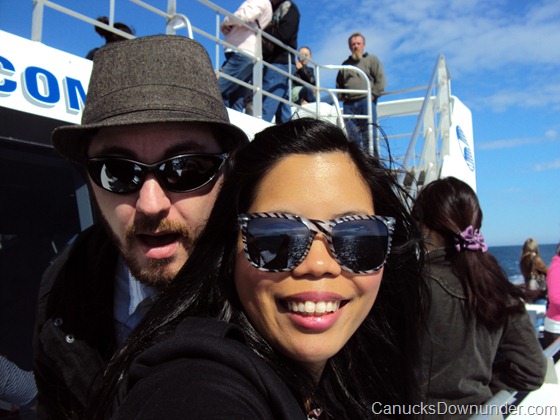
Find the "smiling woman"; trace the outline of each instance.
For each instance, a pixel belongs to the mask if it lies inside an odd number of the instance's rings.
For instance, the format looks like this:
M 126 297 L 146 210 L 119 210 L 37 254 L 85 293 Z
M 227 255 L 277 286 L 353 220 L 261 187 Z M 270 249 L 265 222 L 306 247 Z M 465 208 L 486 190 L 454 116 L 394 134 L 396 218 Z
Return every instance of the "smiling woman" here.
M 302 119 L 266 129 L 237 154 L 234 169 L 223 186 L 209 220 L 189 260 L 111 364 L 91 405 L 90 418 L 100 418 L 111 412 L 119 419 L 180 418 L 187 411 L 192 418 L 261 418 L 295 419 L 307 417 L 324 419 L 373 417 L 371 404 L 406 405 L 415 402 L 415 371 L 418 353 L 418 325 L 422 321 L 421 300 L 424 288 L 420 275 L 418 235 L 390 171 L 351 142 L 339 128 L 319 120 Z

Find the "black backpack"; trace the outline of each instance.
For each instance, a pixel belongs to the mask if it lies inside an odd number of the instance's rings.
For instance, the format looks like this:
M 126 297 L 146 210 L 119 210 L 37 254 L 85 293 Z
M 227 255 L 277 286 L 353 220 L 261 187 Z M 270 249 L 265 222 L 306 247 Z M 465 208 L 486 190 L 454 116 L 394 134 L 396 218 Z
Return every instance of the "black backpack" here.
M 291 6 L 292 2 L 287 0 L 282 3 L 279 6 L 274 12 L 271 22 L 263 29 L 263 31 L 277 39 L 282 41 L 279 37 L 279 30 L 280 22 L 282 19 L 288 12 Z M 264 61 L 269 61 L 270 58 L 274 57 L 275 50 L 280 47 L 276 44 L 263 37 L 262 40 L 262 53 Z

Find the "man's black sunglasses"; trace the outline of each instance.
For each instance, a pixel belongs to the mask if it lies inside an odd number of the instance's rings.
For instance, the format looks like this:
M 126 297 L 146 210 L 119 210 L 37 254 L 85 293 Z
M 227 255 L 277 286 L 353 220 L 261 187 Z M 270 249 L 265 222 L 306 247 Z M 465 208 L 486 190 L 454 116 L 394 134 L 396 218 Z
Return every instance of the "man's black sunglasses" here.
M 180 193 L 194 191 L 210 183 L 216 176 L 228 158 L 228 152 L 220 154 L 184 154 L 169 158 L 153 164 L 147 164 L 125 158 L 115 157 L 97 157 L 88 159 L 86 164 L 89 175 L 95 184 L 108 191 L 118 194 L 130 194 L 140 190 L 148 173 L 154 173 L 160 184 L 169 191 Z

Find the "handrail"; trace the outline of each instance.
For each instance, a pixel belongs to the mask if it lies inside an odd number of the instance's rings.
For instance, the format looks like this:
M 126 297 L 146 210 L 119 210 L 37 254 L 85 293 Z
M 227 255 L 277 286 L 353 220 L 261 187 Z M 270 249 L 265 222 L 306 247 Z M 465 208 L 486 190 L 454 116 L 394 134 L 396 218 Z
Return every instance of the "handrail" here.
M 302 109 L 301 105 L 291 102 L 291 95 L 286 99 L 262 90 L 263 67 L 279 73 L 288 78 L 290 93 L 293 81 L 315 90 L 317 95 L 316 115 L 320 117 L 320 92 L 327 92 L 333 100 L 338 125 L 345 129 L 344 120 L 349 118 L 368 119 L 369 153 L 379 156 L 379 145 L 373 143 L 373 117 L 371 85 L 367 75 L 361 69 L 351 66 L 342 66 L 322 65 L 309 58 L 308 63 L 314 67 L 316 72 L 316 83 L 313 85 L 288 72 L 286 72 L 263 60 L 261 49 L 261 41 L 263 37 L 290 53 L 288 60 L 291 68 L 293 56 L 304 57 L 298 51 L 283 43 L 265 32 L 260 28 L 255 28 L 238 19 L 233 13 L 207 0 L 197 0 L 198 2 L 215 11 L 216 15 L 215 33 L 211 34 L 193 26 L 187 16 L 177 12 L 176 0 L 167 0 L 167 11 L 161 10 L 142 0 L 128 0 L 132 3 L 166 19 L 166 34 L 175 34 L 178 29 L 185 27 L 187 31 L 187 36 L 193 38 L 194 32 L 216 43 L 215 71 L 219 77 L 223 77 L 254 91 L 253 103 L 255 116 L 260 118 L 262 114 L 262 96 L 267 96 L 286 104 L 293 108 Z M 43 20 L 43 10 L 47 7 L 85 22 L 130 39 L 136 37 L 114 27 L 114 13 L 116 0 L 110 0 L 109 7 L 109 25 L 102 23 L 93 18 L 59 5 L 51 0 L 33 0 L 32 39 L 40 42 L 42 38 Z M 254 59 L 256 64 L 253 73 L 253 81 L 248 83 L 223 73 L 219 70 L 220 56 L 220 46 L 233 49 Z M 257 37 L 257 47 L 254 55 L 241 50 L 221 39 L 220 24 L 222 16 L 227 16 L 255 33 Z M 320 85 L 320 69 L 327 70 L 353 69 L 366 81 L 367 90 L 357 90 L 331 89 Z M 341 111 L 336 94 L 341 92 L 354 93 L 365 93 L 368 99 L 367 115 L 344 115 Z
M 560 350 L 560 338 L 558 338 L 544 350 L 544 354 L 546 358 L 550 358 L 556 355 Z
M 427 88 L 426 92 L 418 118 L 402 164 L 404 170 L 399 174 L 398 181 L 402 184 L 407 173 L 406 171 L 415 155 L 415 150 L 417 141 L 428 110 L 428 106 L 430 106 L 433 93 L 434 90 L 439 86 L 438 79 L 441 75 L 439 70 L 441 65 L 445 66 L 444 56 L 440 55 L 437 61 Z M 447 103 L 451 103 L 450 96 L 450 89 L 447 89 L 448 94 L 446 98 L 445 97 Z M 448 84 L 448 80 L 443 82 Z
M 344 122 L 347 118 L 368 119 L 369 153 L 380 157 L 379 139 L 373 143 L 373 117 L 371 84 L 366 74 L 361 70 L 353 66 L 331 65 L 323 65 L 311 59 L 307 59 L 310 66 L 314 67 L 316 78 L 315 84 L 310 84 L 296 76 L 282 70 L 263 60 L 261 50 L 261 41 L 264 37 L 289 52 L 290 64 L 293 57 L 303 57 L 298 51 L 273 38 L 259 28 L 254 28 L 237 19 L 233 14 L 208 0 L 196 0 L 216 13 L 216 22 L 211 33 L 191 25 L 187 16 L 177 12 L 177 0 L 167 0 L 167 10 L 160 10 L 143 0 L 127 0 L 138 6 L 166 19 L 166 33 L 173 34 L 179 29 L 186 27 L 189 38 L 196 34 L 215 44 L 215 69 L 218 76 L 226 78 L 253 91 L 253 104 L 254 116 L 260 117 L 262 113 L 262 99 L 267 96 L 289 105 L 297 114 L 299 110 L 311 112 L 318 117 L 332 118 L 334 113 L 338 125 L 346 130 Z M 414 168 L 416 156 L 414 152 L 424 124 L 424 144 L 430 140 L 430 154 L 434 154 L 435 147 L 431 145 L 450 125 L 443 117 L 438 120 L 441 111 L 437 107 L 450 109 L 450 97 L 449 80 L 444 58 L 440 56 L 425 95 L 424 102 L 402 166 L 405 171 Z M 257 38 L 256 51 L 254 55 L 243 51 L 239 51 L 255 60 L 252 82 L 248 83 L 222 73 L 219 69 L 223 48 L 236 48 L 222 39 L 220 28 L 222 16 L 228 16 L 256 34 Z M 293 81 L 314 90 L 316 94 L 316 104 L 302 106 L 291 102 L 291 94 L 288 100 L 262 90 L 262 75 L 265 67 L 288 77 L 290 88 Z M 109 26 L 96 20 L 56 4 L 54 0 L 34 0 L 32 35 L 32 40 L 41 41 L 42 33 L 44 7 L 48 7 L 88 23 L 105 29 L 126 38 L 136 37 L 114 28 L 114 13 L 116 0 L 109 0 Z M 358 73 L 366 82 L 366 90 L 335 89 L 320 85 L 324 71 L 337 71 L 350 68 Z M 368 99 L 367 115 L 344 115 L 336 95 L 344 92 L 357 93 L 365 93 Z M 417 161 L 424 165 L 424 172 L 434 173 L 442 166 L 433 157 L 429 157 L 424 150 Z M 327 107 L 328 115 L 320 115 L 326 108 L 321 106 L 321 93 L 329 95 L 334 105 Z M 421 87 L 383 93 L 384 99 L 406 92 L 410 92 L 425 88 Z M 393 135 L 388 139 L 403 137 L 405 135 Z M 399 181 L 405 180 L 402 173 Z
M 338 123 L 344 130 L 343 118 L 361 118 L 368 119 L 368 133 L 370 153 L 379 156 L 379 145 L 373 143 L 373 115 L 371 91 L 371 86 L 368 76 L 360 69 L 353 66 L 338 66 L 322 65 L 306 57 L 307 61 L 315 67 L 316 73 L 316 84 L 312 85 L 292 74 L 279 69 L 263 60 L 260 49 L 261 41 L 263 37 L 290 53 L 289 58 L 289 65 L 293 56 L 304 57 L 301 53 L 268 34 L 261 29 L 251 26 L 237 18 L 234 14 L 207 0 L 196 0 L 214 10 L 217 14 L 216 25 L 216 33 L 211 39 L 223 47 L 230 48 L 244 55 L 249 56 L 256 61 L 255 69 L 261 65 L 286 76 L 289 80 L 289 92 L 293 80 L 297 80 L 301 85 L 311 87 L 318 92 L 325 91 L 335 99 L 335 89 L 321 87 L 319 69 L 323 68 L 328 70 L 341 69 L 345 68 L 357 71 L 366 82 L 367 89 L 361 90 L 338 90 L 350 93 L 366 93 L 368 100 L 368 112 L 364 115 L 345 115 L 340 112 L 340 106 L 334 105 Z M 258 49 L 254 55 L 238 49 L 220 38 L 220 15 L 227 16 L 242 26 L 256 34 Z M 253 74 L 253 80 L 250 85 L 238 79 L 220 72 L 219 65 L 221 56 L 220 51 L 216 48 L 215 70 L 218 75 L 256 92 L 260 97 L 254 96 L 254 117 L 262 117 L 262 95 L 270 97 L 297 109 L 303 107 L 288 100 L 262 90 L 262 71 Z M 317 96 L 316 114 L 320 115 L 320 95 Z M 206 33 L 200 33 L 205 36 L 212 37 Z
M 481 407 L 479 414 L 474 415 L 468 418 L 471 420 L 503 420 L 504 418 L 502 411 L 503 407 L 505 407 L 514 402 L 517 391 L 510 391 L 502 390 L 497 393 L 488 401 Z
M 481 414 L 469 417 L 469 420 L 503 420 L 504 418 L 496 408 L 500 408 L 515 403 L 517 406 L 522 400 L 517 401 L 515 398 L 519 392 L 513 391 L 501 390 L 484 404 L 481 410 Z M 547 373 L 545 377 L 544 383 L 559 383 L 553 358 L 560 350 L 560 338 L 558 338 L 542 352 L 547 360 Z M 537 390 L 531 392 L 538 392 L 538 388 Z M 526 398 L 530 393 L 524 396 Z

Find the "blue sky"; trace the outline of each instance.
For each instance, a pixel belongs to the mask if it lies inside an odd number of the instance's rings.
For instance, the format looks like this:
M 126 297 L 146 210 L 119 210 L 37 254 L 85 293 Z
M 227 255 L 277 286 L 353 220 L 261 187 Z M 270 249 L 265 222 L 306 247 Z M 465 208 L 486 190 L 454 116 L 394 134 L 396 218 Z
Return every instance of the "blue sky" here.
M 427 84 L 439 53 L 444 55 L 451 75 L 452 93 L 471 109 L 473 116 L 475 155 L 477 170 L 477 190 L 484 214 L 482 230 L 489 245 L 521 245 L 527 237 L 533 237 L 540 243 L 557 243 L 560 239 L 560 194 L 556 189 L 560 176 L 560 2 L 556 0 L 413 0 L 298 0 L 301 16 L 299 44 L 310 46 L 315 60 L 323 64 L 340 64 L 348 55 L 347 36 L 357 30 L 366 36 L 366 50 L 378 56 L 384 65 L 388 80 L 387 90 L 391 91 Z M 58 12 L 46 9 L 44 18 L 43 43 L 82 56 L 103 42 L 90 25 L 74 22 Z M 31 33 L 32 0 L 0 0 L 0 29 L 28 38 Z M 164 19 L 149 14 L 128 0 L 117 0 L 116 19 L 132 26 L 140 36 L 166 32 Z M 177 0 L 177 11 L 188 16 L 194 25 L 213 33 L 216 18 L 195 0 Z M 67 6 L 92 18 L 108 14 L 109 0 L 55 0 L 60 5 Z M 219 0 L 214 3 L 233 12 L 241 0 Z M 161 10 L 166 8 L 166 0 L 146 0 Z M 214 58 L 214 46 L 205 44 Z

